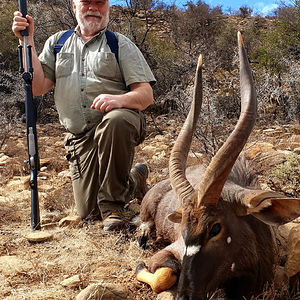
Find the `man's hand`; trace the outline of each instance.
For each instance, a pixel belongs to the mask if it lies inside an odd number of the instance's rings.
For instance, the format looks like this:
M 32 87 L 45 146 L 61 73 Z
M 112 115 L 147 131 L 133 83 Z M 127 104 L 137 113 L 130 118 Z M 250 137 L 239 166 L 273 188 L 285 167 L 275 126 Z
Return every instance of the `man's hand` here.
M 23 36 L 22 36 L 20 31 L 25 30 L 28 26 L 29 28 L 29 36 L 27 36 L 31 39 L 33 39 L 34 27 L 34 22 L 32 17 L 28 15 L 24 18 L 22 17 L 22 13 L 18 11 L 17 11 L 15 12 L 14 13 L 14 17 L 12 26 L 12 30 L 17 37 L 18 37 L 20 41 L 23 41 Z
M 120 95 L 101 94 L 95 98 L 91 107 L 93 109 L 95 109 L 103 113 L 111 111 L 112 109 L 121 108 L 122 108 L 120 97 L 121 95 Z
M 95 98 L 92 105 L 91 104 L 91 109 L 95 109 L 103 113 L 111 111 L 112 109 L 121 108 L 137 109 L 141 111 L 145 109 L 153 103 L 153 91 L 151 85 L 147 82 L 140 83 L 134 83 L 130 85 L 130 91 L 124 94 L 117 95 L 105 94 L 101 94 Z

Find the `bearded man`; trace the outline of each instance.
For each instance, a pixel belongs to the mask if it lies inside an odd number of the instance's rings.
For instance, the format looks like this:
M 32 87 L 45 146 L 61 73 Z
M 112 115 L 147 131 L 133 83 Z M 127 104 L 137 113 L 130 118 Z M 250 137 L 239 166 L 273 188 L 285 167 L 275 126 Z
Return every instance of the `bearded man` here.
M 123 207 L 133 198 L 143 196 L 147 189 L 146 179 L 148 175 L 148 167 L 143 164 L 137 164 L 131 169 L 134 157 L 134 148 L 144 140 L 145 134 L 145 118 L 141 111 L 147 108 L 153 101 L 153 93 L 152 86 L 156 81 L 140 50 L 127 38 L 119 33 L 115 33 L 118 43 L 118 60 L 110 48 L 105 34 L 109 20 L 109 0 L 73 0 L 73 8 L 78 24 L 71 36 L 66 41 L 56 56 L 53 49 L 64 32 L 59 32 L 48 38 L 40 55 L 37 55 L 34 45 L 34 19 L 28 15 L 24 18 L 20 12 L 15 12 L 12 29 L 22 45 L 23 38 L 20 32 L 29 26 L 28 44 L 32 46 L 32 62 L 34 73 L 32 88 L 34 95 L 41 95 L 46 93 L 55 85 L 54 97 L 60 120 L 68 132 L 65 139 L 65 145 L 70 165 L 73 189 L 77 213 L 84 219 L 89 218 L 102 218 L 104 230 L 110 231 L 121 228 L 124 224 Z

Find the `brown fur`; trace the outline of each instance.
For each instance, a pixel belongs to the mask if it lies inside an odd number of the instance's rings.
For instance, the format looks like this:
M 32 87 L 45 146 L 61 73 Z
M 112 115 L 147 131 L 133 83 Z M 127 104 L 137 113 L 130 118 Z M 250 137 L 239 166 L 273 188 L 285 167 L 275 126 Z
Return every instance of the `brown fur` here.
M 193 232 L 189 231 L 189 235 L 197 239 L 201 236 L 204 254 L 204 258 L 199 269 L 204 271 L 194 270 L 197 274 L 196 280 L 190 277 L 190 270 L 194 268 L 195 261 L 183 262 L 185 245 L 180 233 L 190 229 L 180 228 L 180 224 L 176 224 L 169 221 L 167 216 L 180 206 L 179 202 L 171 188 L 169 180 L 165 180 L 150 190 L 144 199 L 141 206 L 141 220 L 156 229 L 158 239 L 171 243 L 168 247 L 155 254 L 149 262 L 149 270 L 153 273 L 161 267 L 168 267 L 173 269 L 174 274 L 178 274 L 182 265 L 181 275 L 179 283 L 179 294 L 192 284 L 201 286 L 201 280 L 206 284 L 192 299 L 205 299 L 207 293 L 211 293 L 218 289 L 222 288 L 229 299 L 242 299 L 241 296 L 249 297 L 262 291 L 264 284 L 273 280 L 274 250 L 275 246 L 270 227 L 250 215 L 240 217 L 236 215 L 242 205 L 239 201 L 238 193 L 243 187 L 257 188 L 256 178 L 251 170 L 243 161 L 239 160 L 235 165 L 224 188 L 218 205 L 205 208 L 195 209 L 191 203 L 185 203 L 184 210 L 194 224 L 189 224 L 185 227 L 193 228 Z M 216 220 L 221 221 L 224 233 L 220 240 L 211 243 L 207 236 L 212 223 Z M 187 169 L 187 178 L 196 188 L 200 179 L 198 174 L 203 174 L 205 166 L 199 165 Z M 230 244 L 226 241 L 229 236 L 232 240 Z M 236 271 L 232 272 L 233 263 Z

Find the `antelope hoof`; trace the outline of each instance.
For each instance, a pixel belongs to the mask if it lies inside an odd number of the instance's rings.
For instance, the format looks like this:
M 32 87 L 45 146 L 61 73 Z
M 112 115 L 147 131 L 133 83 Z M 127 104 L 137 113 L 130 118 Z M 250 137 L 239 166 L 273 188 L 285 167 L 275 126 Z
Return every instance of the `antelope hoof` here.
M 136 277 L 138 281 L 146 283 L 151 287 L 154 292 L 159 293 L 165 290 L 169 289 L 176 283 L 177 279 L 177 274 L 176 276 L 171 268 L 163 267 L 156 270 L 154 274 L 148 271 L 145 264 L 141 262 L 137 265 L 136 270 Z
M 143 249 L 145 249 L 146 248 L 147 242 L 149 238 L 149 231 L 150 233 L 149 227 L 144 224 L 142 224 L 139 228 L 137 235 L 138 245 Z

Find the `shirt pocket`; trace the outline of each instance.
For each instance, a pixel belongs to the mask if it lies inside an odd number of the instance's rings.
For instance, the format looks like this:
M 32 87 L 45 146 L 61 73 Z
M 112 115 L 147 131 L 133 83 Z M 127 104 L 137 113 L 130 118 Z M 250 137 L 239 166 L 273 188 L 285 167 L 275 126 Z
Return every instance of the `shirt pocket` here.
M 74 54 L 72 53 L 59 53 L 57 54 L 56 69 L 56 78 L 65 78 L 70 76 L 72 72 L 74 63 Z
M 113 53 L 105 52 L 97 52 L 93 58 L 89 63 L 90 64 L 89 66 L 90 68 L 93 72 L 96 77 L 116 80 L 118 76 L 118 65 L 114 54 Z

